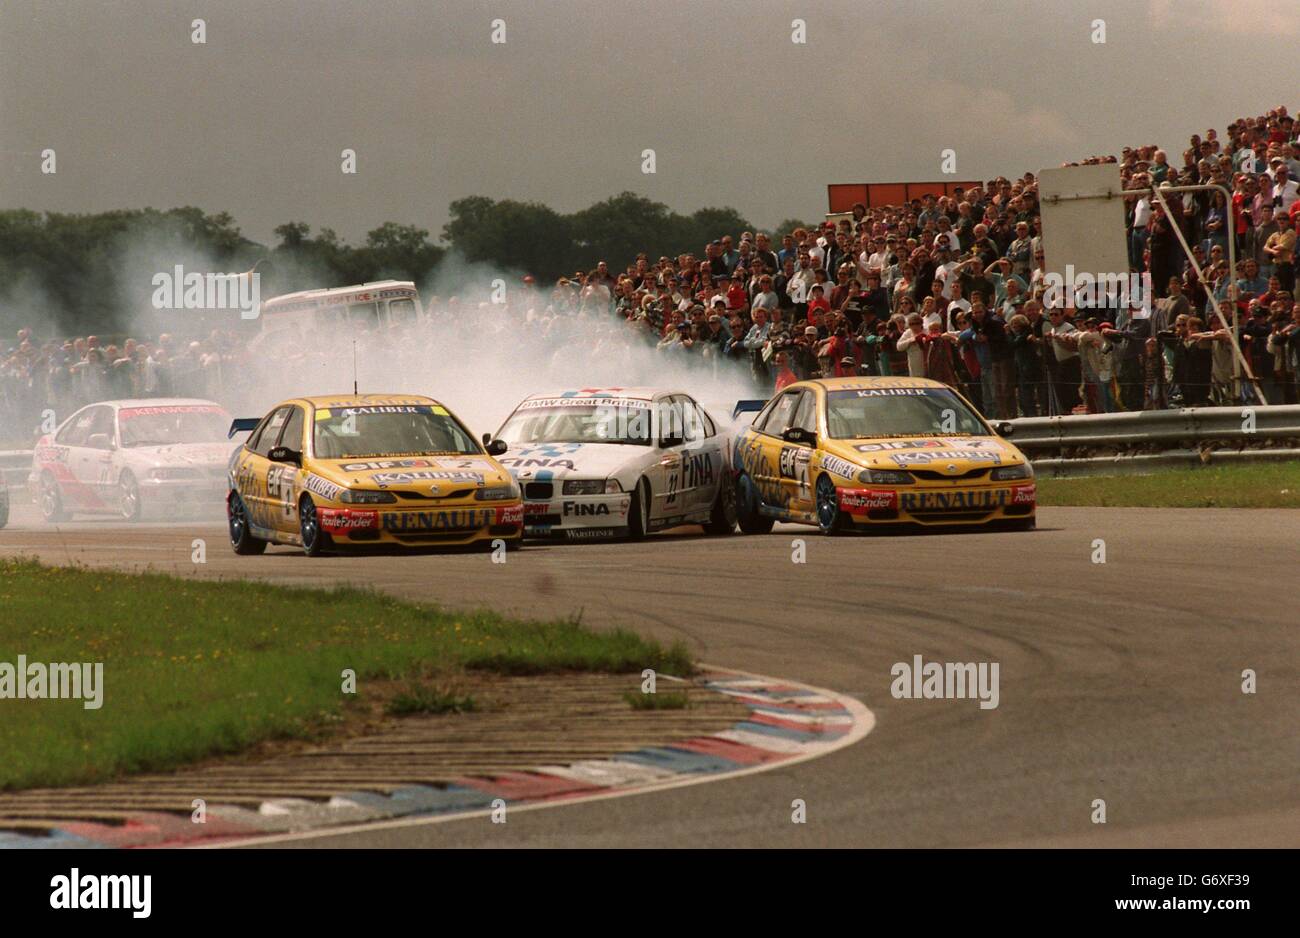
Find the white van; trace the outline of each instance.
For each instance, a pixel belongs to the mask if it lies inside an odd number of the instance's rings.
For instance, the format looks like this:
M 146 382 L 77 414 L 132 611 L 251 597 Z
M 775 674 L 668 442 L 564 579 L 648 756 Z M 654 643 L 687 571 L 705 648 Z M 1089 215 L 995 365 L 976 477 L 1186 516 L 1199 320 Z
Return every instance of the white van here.
M 303 291 L 279 296 L 263 301 L 260 305 L 261 334 L 255 342 L 260 344 L 297 326 L 303 336 L 313 335 L 334 336 L 360 331 L 379 331 L 420 321 L 425 315 L 414 282 L 388 280 L 343 287 Z

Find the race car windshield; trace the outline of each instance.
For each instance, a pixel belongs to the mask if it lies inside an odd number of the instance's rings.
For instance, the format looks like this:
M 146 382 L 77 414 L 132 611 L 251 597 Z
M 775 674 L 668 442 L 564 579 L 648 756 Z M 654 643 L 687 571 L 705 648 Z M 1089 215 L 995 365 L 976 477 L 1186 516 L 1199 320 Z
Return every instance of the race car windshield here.
M 441 408 L 424 405 L 383 405 L 346 408 L 316 409 L 313 438 L 316 458 L 341 459 L 367 456 L 451 454 L 479 455 L 483 452 L 477 442 L 448 414 Z
M 866 389 L 831 391 L 827 399 L 827 419 L 829 436 L 836 439 L 854 439 L 880 437 L 941 435 L 946 436 L 987 435 L 989 430 L 975 413 L 959 398 L 946 388 L 870 388 Z
M 596 443 L 650 446 L 653 438 L 651 411 L 647 403 L 637 406 L 613 405 L 580 405 L 530 406 L 534 402 L 525 402 L 508 420 L 497 435 L 508 444 L 557 443 Z
M 197 443 L 224 442 L 232 417 L 218 407 L 160 407 L 124 408 L 118 414 L 122 446 L 126 448 Z

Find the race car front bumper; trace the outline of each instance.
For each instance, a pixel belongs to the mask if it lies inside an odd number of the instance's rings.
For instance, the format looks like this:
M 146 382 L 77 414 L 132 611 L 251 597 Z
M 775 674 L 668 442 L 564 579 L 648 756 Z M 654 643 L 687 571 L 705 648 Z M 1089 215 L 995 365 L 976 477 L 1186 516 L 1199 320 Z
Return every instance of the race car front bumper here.
M 999 521 L 1026 520 L 1034 517 L 1036 509 L 1036 485 L 1032 482 L 1009 485 L 943 488 L 837 488 L 839 507 L 855 524 L 981 525 Z
M 525 537 L 561 537 L 576 540 L 619 536 L 626 533 L 631 502 L 630 493 L 555 496 L 549 499 L 524 499 Z
M 494 539 L 516 540 L 522 537 L 523 521 L 523 505 L 517 500 L 506 504 L 485 506 L 478 502 L 472 506 L 442 508 L 434 510 L 392 510 L 320 507 L 316 511 L 321 530 L 343 544 L 392 543 L 412 545 L 429 544 L 459 545 Z

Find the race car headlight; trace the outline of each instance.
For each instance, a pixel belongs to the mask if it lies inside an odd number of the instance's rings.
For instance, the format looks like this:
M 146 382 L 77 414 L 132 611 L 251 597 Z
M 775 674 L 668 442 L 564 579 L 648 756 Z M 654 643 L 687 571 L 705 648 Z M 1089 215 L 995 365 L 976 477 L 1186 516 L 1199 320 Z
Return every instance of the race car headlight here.
M 602 480 L 591 479 L 593 480 L 568 480 L 563 483 L 562 491 L 564 495 L 580 495 L 615 494 L 622 491 L 621 486 L 616 479 Z
M 518 485 L 513 482 L 507 485 L 485 487 L 476 490 L 475 499 L 486 501 L 517 499 L 521 497 Z
M 861 483 L 896 485 L 911 484 L 915 481 L 910 474 L 904 471 L 869 469 L 859 474 L 858 479 Z
M 197 479 L 201 477 L 200 473 L 196 470 L 188 468 L 156 468 L 150 471 L 150 478 L 156 481 L 169 481 L 190 480 Z
M 1022 464 L 995 468 L 991 474 L 991 479 L 995 481 L 1004 481 L 1034 478 L 1034 474 L 1031 466 L 1027 462 Z
M 340 501 L 350 504 L 379 504 L 396 502 L 397 498 L 393 493 L 384 491 L 364 491 L 345 489 L 339 497 Z

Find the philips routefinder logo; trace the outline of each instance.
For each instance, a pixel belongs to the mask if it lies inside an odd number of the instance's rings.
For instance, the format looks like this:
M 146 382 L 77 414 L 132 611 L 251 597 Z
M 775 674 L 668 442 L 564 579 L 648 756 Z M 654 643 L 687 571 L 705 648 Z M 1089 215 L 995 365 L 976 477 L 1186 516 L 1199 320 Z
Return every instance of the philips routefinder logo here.
M 240 273 L 203 273 L 195 271 L 186 272 L 183 266 L 178 264 L 170 271 L 162 271 L 155 274 L 150 281 L 153 287 L 152 304 L 155 309 L 182 310 L 238 310 L 243 320 L 257 319 L 260 312 L 260 274 L 253 270 Z

